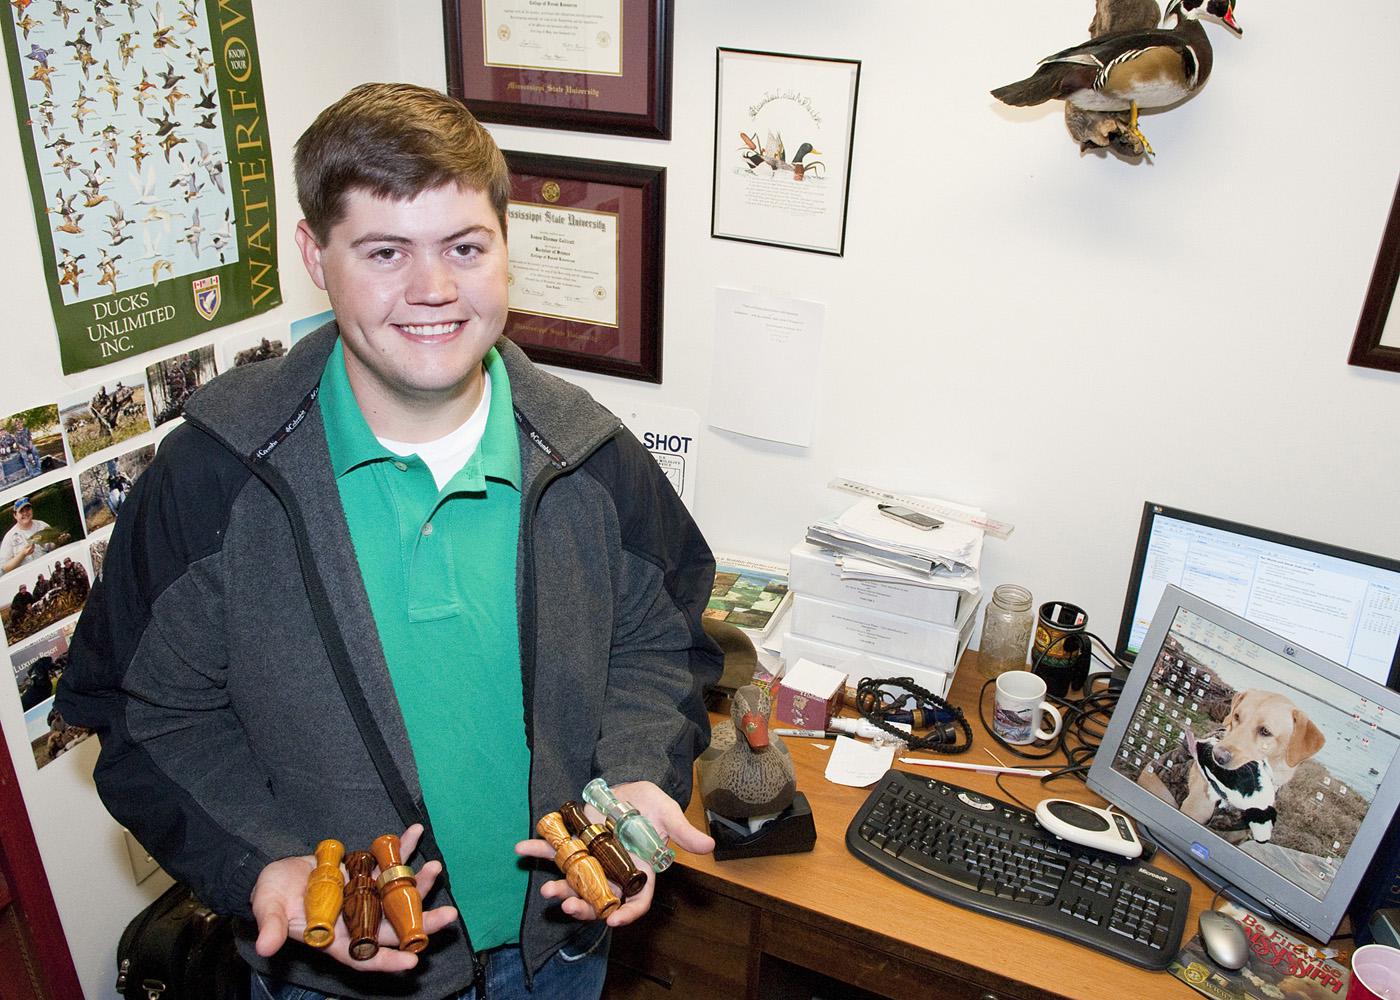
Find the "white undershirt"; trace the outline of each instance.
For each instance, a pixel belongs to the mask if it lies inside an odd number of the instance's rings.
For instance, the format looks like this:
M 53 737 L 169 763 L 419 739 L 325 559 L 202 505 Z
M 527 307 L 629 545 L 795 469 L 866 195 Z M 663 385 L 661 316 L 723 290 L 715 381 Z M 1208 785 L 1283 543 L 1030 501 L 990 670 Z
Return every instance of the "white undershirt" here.
M 395 454 L 406 457 L 416 454 L 429 468 L 440 491 L 466 463 L 477 449 L 484 434 L 489 414 L 491 397 L 491 381 L 489 376 L 483 378 L 482 397 L 473 413 L 464 424 L 438 439 L 419 443 L 400 442 L 376 436 L 381 445 Z

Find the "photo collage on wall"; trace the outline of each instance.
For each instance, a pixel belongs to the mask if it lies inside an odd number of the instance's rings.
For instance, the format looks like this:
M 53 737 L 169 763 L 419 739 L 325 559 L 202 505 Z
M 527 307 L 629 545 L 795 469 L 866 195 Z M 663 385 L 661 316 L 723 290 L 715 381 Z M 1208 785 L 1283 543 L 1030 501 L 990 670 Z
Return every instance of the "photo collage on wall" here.
M 181 421 L 186 400 L 220 372 L 285 354 L 291 339 L 287 326 L 238 331 L 216 345 L 197 347 L 132 371 L 102 374 L 103 380 L 55 401 L 9 412 L 0 402 L 0 625 L 37 768 L 42 768 L 90 735 L 90 731 L 68 725 L 54 709 L 53 695 L 68 658 L 70 639 L 89 592 L 101 574 L 113 526 L 133 486 L 153 460 L 162 439 Z

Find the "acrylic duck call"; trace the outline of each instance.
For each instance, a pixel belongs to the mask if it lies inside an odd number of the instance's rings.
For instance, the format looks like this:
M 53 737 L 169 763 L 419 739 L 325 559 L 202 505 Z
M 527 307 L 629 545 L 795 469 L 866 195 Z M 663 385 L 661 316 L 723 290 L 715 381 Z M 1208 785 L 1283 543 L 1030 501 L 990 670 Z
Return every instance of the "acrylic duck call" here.
M 424 926 L 422 899 L 416 885 L 416 877 L 411 867 L 403 863 L 400 840 L 395 834 L 386 834 L 376 839 L 370 847 L 380 869 L 379 890 L 383 911 L 398 936 L 400 950 L 416 953 L 422 951 L 429 941 Z
M 605 918 L 621 904 L 621 900 L 612 894 L 601 865 L 588 851 L 582 842 L 570 836 L 563 819 L 557 811 L 542 817 L 536 825 L 536 830 L 556 851 L 555 863 L 565 875 L 568 882 L 581 897 L 592 906 L 599 918 Z
M 382 913 L 379 895 L 372 872 L 376 861 L 369 852 L 357 851 L 346 856 L 345 865 L 349 876 L 343 911 L 350 938 L 350 954 L 356 961 L 367 961 L 378 952 L 378 931 Z
M 344 898 L 344 878 L 339 867 L 345 849 L 338 840 L 326 839 L 318 844 L 315 851 L 316 865 L 309 875 L 304 900 L 304 906 L 307 924 L 303 934 L 304 943 L 316 948 L 325 948 L 334 940 L 336 920 L 342 909 Z
M 570 834 L 579 839 L 600 862 L 608 879 L 619 887 L 625 899 L 635 895 L 646 885 L 646 876 L 636 865 L 612 832 L 603 825 L 590 823 L 581 805 L 573 800 L 562 805 L 559 811 Z
M 659 874 L 674 862 L 676 854 L 647 818 L 629 803 L 619 799 L 602 778 L 596 778 L 583 788 L 583 796 L 586 802 L 607 817 L 607 824 L 625 848 L 651 865 L 655 873 Z

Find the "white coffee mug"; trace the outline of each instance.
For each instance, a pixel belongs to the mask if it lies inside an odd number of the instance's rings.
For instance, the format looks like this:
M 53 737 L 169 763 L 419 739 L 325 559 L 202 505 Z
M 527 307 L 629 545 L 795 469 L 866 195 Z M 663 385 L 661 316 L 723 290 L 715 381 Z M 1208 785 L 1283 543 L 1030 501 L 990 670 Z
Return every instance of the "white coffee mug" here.
M 997 735 L 1008 744 L 1028 745 L 1036 740 L 1050 740 L 1059 734 L 1063 719 L 1057 708 L 1045 700 L 1048 688 L 1042 677 L 1025 670 L 1010 670 L 999 675 L 996 682 L 993 728 Z M 1039 725 L 1042 711 L 1053 720 L 1053 728 L 1047 730 Z

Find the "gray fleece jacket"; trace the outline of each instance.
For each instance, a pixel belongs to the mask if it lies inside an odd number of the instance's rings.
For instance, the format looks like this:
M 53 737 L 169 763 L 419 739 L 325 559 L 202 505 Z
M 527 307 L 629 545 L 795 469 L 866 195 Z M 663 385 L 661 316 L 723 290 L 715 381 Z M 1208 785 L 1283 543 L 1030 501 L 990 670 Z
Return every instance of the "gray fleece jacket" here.
M 357 973 L 293 941 L 269 961 L 253 954 L 249 894 L 264 865 L 278 858 L 307 854 L 326 836 L 356 846 L 419 821 L 429 830 L 411 864 L 441 858 L 419 787 L 416 766 L 341 507 L 316 398 L 320 376 L 338 332 L 332 322 L 283 357 L 230 371 L 199 391 L 122 508 L 103 569 L 79 623 L 56 703 L 66 721 L 98 730 L 102 746 L 94 777 L 103 802 L 168 871 L 215 909 L 245 918 L 240 951 L 260 971 L 336 996 L 441 998 L 472 985 L 472 948 L 462 921 L 435 935 L 415 971 L 394 976 Z M 720 653 L 700 627 L 713 580 L 713 558 L 700 533 L 652 458 L 618 420 L 581 390 L 541 371 L 504 338 L 497 344 L 510 376 L 521 452 L 523 482 L 517 584 L 524 704 L 480 706 L 482 712 L 522 712 L 531 754 L 530 801 L 534 819 L 557 808 L 597 775 L 612 783 L 650 779 L 684 805 L 690 798 L 693 760 L 709 742 L 702 692 L 720 673 Z M 539 897 L 539 885 L 557 874 L 538 865 L 522 906 L 521 947 L 532 973 L 585 928 Z M 452 904 L 470 914 L 472 899 L 453 897 L 449 871 L 424 905 Z

